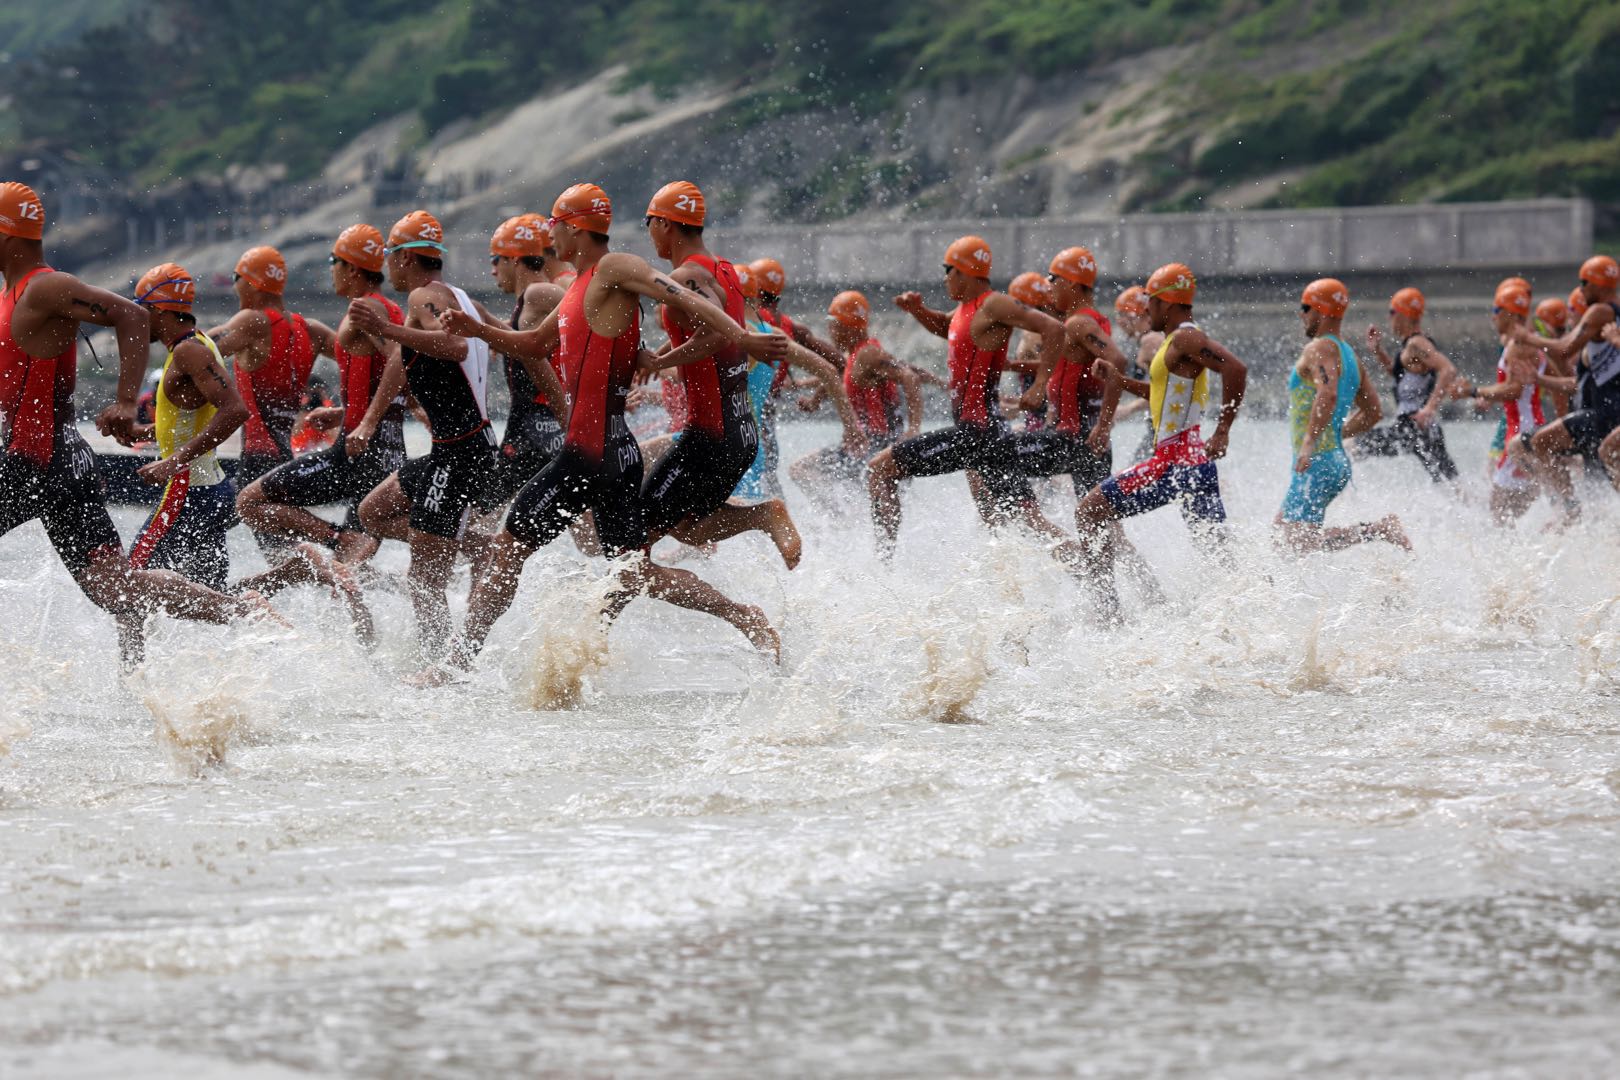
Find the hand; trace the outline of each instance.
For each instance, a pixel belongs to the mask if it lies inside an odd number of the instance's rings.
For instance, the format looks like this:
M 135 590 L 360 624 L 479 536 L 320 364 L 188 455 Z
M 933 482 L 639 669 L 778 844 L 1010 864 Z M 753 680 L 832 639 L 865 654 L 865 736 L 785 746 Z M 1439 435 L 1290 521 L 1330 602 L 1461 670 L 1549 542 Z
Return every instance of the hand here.
M 1614 347 L 1620 347 L 1620 322 L 1611 322 L 1604 327 L 1601 333 L 1605 342 Z
M 901 439 L 908 439 L 918 437 L 921 433 L 921 427 L 913 426 L 908 425 L 905 429 Z
M 1105 456 L 1111 448 L 1111 426 L 1105 426 L 1100 423 L 1094 426 L 1086 441 L 1088 447 L 1096 456 Z
M 1450 394 L 1453 399 L 1461 399 L 1474 396 L 1472 384 L 1464 377 L 1458 376 L 1453 382 L 1450 388 Z
M 1018 400 L 1018 407 L 1025 411 L 1039 411 L 1046 403 L 1046 388 L 1044 384 L 1037 383 L 1024 392 Z
M 818 411 L 821 402 L 819 397 L 812 395 L 810 396 L 802 396 L 796 399 L 796 406 L 801 412 L 810 413 Z
M 1091 372 L 1094 377 L 1105 382 L 1113 376 L 1115 369 L 1113 365 L 1101 356 L 1093 359 Z
M 1433 405 L 1426 405 L 1413 415 L 1414 422 L 1421 428 L 1427 428 L 1434 422 L 1436 413 Z
M 333 406 L 314 409 L 306 413 L 303 418 L 303 425 L 307 428 L 322 431 L 330 431 L 341 423 L 345 411 L 342 407 Z
M 1217 460 L 1225 456 L 1228 446 L 1228 430 L 1224 427 L 1218 427 L 1211 439 L 1205 444 L 1206 455 L 1212 460 Z
M 924 307 L 923 297 L 918 291 L 907 291 L 893 298 L 894 304 L 901 310 L 913 315 L 918 314 Z
M 789 341 L 784 335 L 773 333 L 764 334 L 747 333 L 742 343 L 743 350 L 751 356 L 765 362 L 775 364 L 784 360 L 787 356 Z
M 351 300 L 346 317 L 353 328 L 365 334 L 380 335 L 384 327 L 391 324 L 384 314 L 371 304 L 361 299 Z
M 1382 330 L 1374 324 L 1368 327 L 1366 336 L 1369 347 L 1376 351 L 1381 346 L 1382 336 Z
M 441 329 L 450 335 L 468 338 L 478 338 L 484 325 L 480 319 L 458 308 L 439 313 L 438 318 Z
M 137 470 L 137 474 L 142 481 L 155 485 L 162 485 L 167 483 L 177 475 L 187 469 L 187 464 L 179 460 L 178 456 L 172 456 L 161 460 L 150 462 Z
M 646 348 L 638 349 L 636 360 L 636 371 L 639 376 L 644 373 L 649 377 L 660 370 L 658 366 L 658 354 Z
M 346 456 L 350 458 L 359 457 L 365 453 L 375 433 L 375 426 L 363 421 L 345 437 L 344 446 Z
M 136 419 L 137 407 L 135 403 L 122 403 L 116 402 L 103 410 L 97 417 L 96 426 L 100 433 L 114 439 L 122 445 L 128 446 L 135 441 L 137 426 Z

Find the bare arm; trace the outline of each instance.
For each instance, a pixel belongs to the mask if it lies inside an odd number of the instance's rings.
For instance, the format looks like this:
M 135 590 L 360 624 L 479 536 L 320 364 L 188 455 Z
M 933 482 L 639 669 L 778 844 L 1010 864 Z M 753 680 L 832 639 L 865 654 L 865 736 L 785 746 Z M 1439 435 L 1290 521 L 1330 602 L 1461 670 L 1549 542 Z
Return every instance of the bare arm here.
M 150 321 L 146 309 L 128 299 L 89 285 L 70 274 L 54 272 L 38 276 L 22 296 L 11 330 L 15 342 L 33 355 L 54 356 L 73 343 L 80 322 L 114 328 L 119 356 L 119 371 L 115 401 L 97 417 L 97 429 L 126 445 L 134 440 L 136 403 L 148 358 Z M 35 324 L 26 330 L 23 326 L 25 314 L 27 323 Z
M 233 315 L 226 323 L 207 332 L 207 336 L 214 341 L 222 354 L 233 359 L 238 368 L 251 373 L 267 362 L 269 354 L 268 345 L 270 326 L 268 318 L 261 310 L 243 309 Z
M 1320 441 L 1330 425 L 1337 403 L 1337 389 L 1338 373 L 1332 370 L 1329 361 L 1337 356 L 1338 349 L 1331 342 L 1319 339 L 1309 344 L 1295 369 L 1313 386 L 1315 391 L 1305 434 L 1297 454 L 1295 465 L 1295 472 L 1307 471 Z
M 314 319 L 306 318 L 305 323 L 315 355 L 324 355 L 336 359 L 336 350 L 337 334 L 332 328 Z
M 795 342 L 817 354 L 836 368 L 843 363 L 844 358 L 833 345 L 794 321 L 792 337 Z
M 539 360 L 548 362 L 559 341 L 558 312 L 555 308 L 534 329 L 521 331 L 476 319 L 460 311 L 446 312 L 440 323 L 450 332 L 468 338 L 476 338 L 486 341 L 494 348 L 508 357 L 518 357 L 520 361 Z
M 987 318 L 1003 325 L 1038 335 L 1040 340 L 1039 364 L 1032 387 L 1024 396 L 1025 407 L 1038 406 L 1045 396 L 1046 386 L 1052 369 L 1065 347 L 1065 324 L 1049 315 L 1023 305 L 1005 294 L 993 293 L 979 309 Z
M 353 431 L 346 436 L 344 448 L 347 456 L 355 457 L 364 453 L 391 405 L 406 389 L 407 377 L 398 347 L 386 342 L 384 348 L 385 364 L 383 374 L 362 418 Z
M 1373 428 L 1382 419 L 1382 403 L 1379 395 L 1372 385 L 1371 373 L 1358 357 L 1356 362 L 1360 368 L 1361 376 L 1355 400 L 1354 410 L 1347 419 L 1341 432 L 1342 437 L 1351 438 Z
M 174 349 L 174 362 L 208 403 L 215 406 L 216 411 L 205 427 L 167 458 L 144 466 L 138 471 L 141 478 L 149 483 L 166 483 L 200 456 L 220 445 L 244 423 L 248 416 L 248 411 L 232 381 L 201 342 L 189 339 Z
M 468 354 L 467 339 L 447 331 L 441 320 L 448 310 L 461 310 L 447 287 L 435 282 L 411 291 L 406 325 L 398 325 L 384 317 L 378 326 L 379 307 L 369 300 L 359 300 L 351 304 L 350 316 L 364 329 L 396 343 L 421 355 L 456 363 L 464 362 Z M 369 315 L 357 318 L 357 309 L 364 309 Z
M 1222 401 L 1216 431 L 1206 445 L 1207 454 L 1213 459 L 1224 456 L 1231 426 L 1240 409 L 1246 387 L 1247 368 L 1235 355 L 1197 329 L 1183 328 L 1176 331 L 1167 358 L 1170 362 L 1185 361 L 1219 374 L 1222 381 Z
M 936 311 L 925 306 L 920 293 L 909 291 L 894 297 L 895 305 L 910 315 L 928 332 L 939 338 L 947 338 L 951 317 L 949 313 Z
M 726 342 L 738 346 L 756 358 L 774 363 L 785 358 L 789 342 L 784 334 L 753 334 L 701 294 L 683 287 L 670 277 L 656 271 L 640 257 L 616 253 L 603 257 L 597 268 L 597 280 L 662 303 L 683 313 L 694 323 L 699 323 L 718 333 Z
M 846 394 L 840 374 L 828 361 L 805 347 L 793 342 L 788 349 L 788 362 L 794 367 L 807 372 L 817 381 L 820 393 L 831 399 L 844 427 L 844 446 L 852 452 L 858 452 L 866 446 L 867 441 Z
M 1420 412 L 1427 414 L 1427 419 L 1418 422 L 1424 423 L 1433 418 L 1450 391 L 1456 376 L 1455 365 L 1427 339 L 1420 338 L 1413 342 L 1414 357 L 1425 368 L 1436 375 L 1435 386 L 1429 398 Z
M 1368 328 L 1366 336 L 1369 347 L 1373 350 L 1378 361 L 1386 373 L 1393 373 L 1394 367 L 1394 360 L 1385 349 L 1382 342 L 1382 330 L 1374 325 Z

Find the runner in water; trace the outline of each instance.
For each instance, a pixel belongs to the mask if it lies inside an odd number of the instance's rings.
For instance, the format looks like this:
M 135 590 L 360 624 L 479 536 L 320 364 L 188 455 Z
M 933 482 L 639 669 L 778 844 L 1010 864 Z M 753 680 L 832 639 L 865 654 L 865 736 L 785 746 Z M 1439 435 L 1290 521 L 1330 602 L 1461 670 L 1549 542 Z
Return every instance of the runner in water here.
M 278 466 L 293 459 L 292 436 L 300 414 L 306 385 L 318 350 L 311 334 L 312 326 L 303 316 L 285 311 L 283 300 L 288 272 L 282 255 L 274 247 L 258 246 L 244 252 L 235 266 L 234 285 L 240 309 L 226 323 L 207 331 L 223 355 L 231 357 L 239 394 L 250 413 L 242 433 L 242 450 L 236 466 L 235 481 L 240 490 Z M 285 537 L 278 532 L 255 532 L 262 548 L 268 552 L 285 545 Z M 329 336 L 331 331 L 319 328 L 317 335 Z
M 790 474 L 803 491 L 826 509 L 839 503 L 837 485 L 857 483 L 864 477 L 868 459 L 903 438 L 913 438 L 920 434 L 923 420 L 921 381 L 913 370 L 895 360 L 869 331 L 870 305 L 863 293 L 847 290 L 837 295 L 828 308 L 829 332 L 834 345 L 845 352 L 842 378 L 843 388 L 867 442 L 865 451 L 852 451 L 847 443 L 807 454 L 790 465 Z M 905 420 L 901 415 L 901 392 L 904 388 Z
M 931 333 L 948 341 L 953 426 L 907 439 L 871 458 L 867 482 L 880 555 L 891 556 L 900 526 L 899 484 L 906 477 L 939 475 L 970 470 L 980 475 L 986 498 L 980 505 L 980 514 L 993 523 L 1008 519 L 1021 508 L 1033 508 L 1035 501 L 1027 479 L 1018 471 L 1013 446 L 998 411 L 998 389 L 1012 333 L 1019 328 L 1041 335 L 1043 371 L 1029 397 L 1034 401 L 1043 395 L 1052 364 L 1063 349 L 1064 324 L 992 289 L 989 280 L 992 256 L 988 243 L 976 236 L 963 236 L 948 246 L 943 260 L 946 294 L 958 304 L 953 313 L 927 309 L 919 292 L 907 292 L 895 298 L 895 303 Z
M 1565 524 L 1579 518 L 1580 507 L 1574 496 L 1572 479 L 1564 469 L 1557 467 L 1557 458 L 1573 454 L 1589 457 L 1600 456 L 1603 444 L 1620 425 L 1620 331 L 1610 330 L 1616 323 L 1616 296 L 1620 286 L 1620 265 L 1610 256 L 1594 255 L 1580 269 L 1581 295 L 1587 306 L 1578 323 L 1559 340 L 1531 339 L 1529 344 L 1545 350 L 1556 361 L 1579 355 L 1573 378 L 1542 378 L 1542 382 L 1572 396 L 1572 412 L 1531 434 L 1523 433 L 1509 448 L 1522 463 L 1533 459 L 1535 472 L 1556 491 L 1563 503 Z
M 568 383 L 569 418 L 564 448 L 557 458 L 519 493 L 493 543 L 489 567 L 475 585 L 464 626 L 450 653 L 451 668 L 469 670 L 491 627 L 509 607 L 528 556 L 560 535 L 574 517 L 592 510 L 605 555 L 632 557 L 619 573 L 621 586 L 603 613 L 612 619 L 640 592 L 723 619 L 739 629 L 761 652 L 779 654 L 779 637 L 758 608 L 736 604 L 688 571 L 656 565 L 641 550 L 647 539 L 641 494 L 641 457 L 622 415 L 640 350 L 640 298 L 645 296 L 672 307 L 730 345 L 767 359 L 780 359 L 787 341 L 780 335 L 752 335 L 720 308 L 633 255 L 608 253 L 611 201 L 596 184 L 576 184 L 556 198 L 550 225 L 557 250 L 580 270 L 560 306 L 532 332 L 504 330 L 468 315 L 450 314 L 445 321 L 453 332 L 479 336 L 509 355 L 543 361 L 555 351 Z M 442 669 L 423 673 L 423 682 L 443 682 L 451 673 Z
M 539 325 L 559 303 L 566 289 L 552 280 L 564 263 L 556 258 L 550 230 L 541 216 L 530 213 L 509 218 L 495 231 L 490 244 L 492 272 L 500 291 L 517 298 L 509 326 L 517 330 L 529 330 Z M 504 366 L 511 405 L 500 449 L 500 469 L 489 495 L 493 508 L 505 504 L 560 452 L 564 436 L 561 418 L 533 381 L 522 362 L 506 356 Z
M 1459 473 L 1447 450 L 1438 415 L 1439 408 L 1449 394 L 1456 377 L 1455 367 L 1420 326 L 1427 300 L 1416 287 L 1404 287 L 1391 296 L 1389 312 L 1390 328 L 1400 342 L 1393 356 L 1384 348 L 1382 331 L 1374 324 L 1367 329 L 1367 341 L 1385 371 L 1393 375 L 1397 417 L 1390 426 L 1371 429 L 1348 443 L 1355 456 L 1393 456 L 1403 451 L 1415 456 L 1434 482 L 1455 482 Z
M 1148 400 L 1157 440 L 1152 457 L 1102 482 L 1082 499 L 1076 513 L 1083 548 L 1105 620 L 1117 621 L 1119 608 L 1114 578 L 1115 548 L 1113 522 L 1176 502 L 1185 520 L 1200 531 L 1225 523 L 1216 461 L 1225 455 L 1231 427 L 1241 406 L 1247 379 L 1246 365 L 1191 321 L 1197 280 L 1185 264 L 1173 263 L 1158 268 L 1146 283 L 1150 328 L 1165 335 L 1149 366 L 1148 381 L 1125 379 L 1125 389 Z M 1199 427 L 1209 398 L 1208 378 L 1211 371 L 1221 377 L 1222 399 L 1215 432 L 1205 445 Z
M 274 568 L 226 586 L 230 565 L 226 535 L 235 522 L 235 491 L 214 450 L 243 424 L 249 413 L 226 374 L 223 359 L 214 343 L 197 330 L 193 312 L 195 280 L 183 267 L 167 262 L 148 271 L 136 285 L 135 300 L 150 312 L 152 340 L 168 348 L 156 396 L 153 429 L 160 457 L 137 471 L 142 481 L 163 486 L 160 500 L 132 542 L 129 559 L 133 568 L 170 570 L 213 589 L 268 597 L 298 584 L 326 584 L 346 602 L 363 641 L 371 642 L 372 622 L 356 588 L 321 551 L 306 542 Z M 129 613 L 119 615 L 120 635 L 127 649 L 139 647 L 140 618 Z
M 76 383 L 77 342 L 82 322 L 114 328 L 120 360 L 115 401 L 98 416 L 97 429 L 127 446 L 136 439 L 136 400 L 146 366 L 150 337 L 149 314 L 139 304 L 86 284 L 45 264 L 42 241 L 46 212 L 37 194 L 24 183 L 0 182 L 0 267 L 6 282 L 0 298 L 0 536 L 29 521 L 38 520 L 62 562 L 86 596 L 99 607 L 138 626 L 153 611 L 216 624 L 268 608 L 260 596 L 229 597 L 169 572 L 132 570 L 104 502 L 104 485 L 93 453 L 75 427 L 73 393 Z M 123 640 L 125 665 L 140 662 L 144 644 L 137 638 Z
M 1539 336 L 1555 339 L 1560 338 L 1567 332 L 1569 324 L 1569 307 L 1564 301 L 1556 297 L 1547 297 L 1536 304 L 1532 325 Z M 1563 416 L 1569 409 L 1569 398 L 1567 394 L 1542 387 L 1547 414 L 1552 417 Z M 1549 364 L 1549 375 L 1566 375 L 1570 373 L 1561 369 L 1554 371 Z
M 771 538 L 788 568 L 797 566 L 803 545 L 783 499 L 775 498 L 747 507 L 726 501 L 756 459 L 761 440 L 748 389 L 749 358 L 740 347 L 711 333 L 699 333 L 699 323 L 679 308 L 663 305 L 662 318 L 670 348 L 643 368 L 680 368 L 688 418 L 676 445 L 647 473 L 643 490 L 647 532 L 654 539 L 666 534 L 695 547 L 757 529 Z M 673 267 L 672 280 L 710 301 L 742 328 L 746 304 L 732 264 L 709 253 L 702 236 L 706 207 L 702 191 L 687 181 L 676 181 L 661 188 L 649 202 L 644 221 L 654 250 Z M 772 350 L 781 357 L 787 341 Z
M 1033 433 L 1044 429 L 1047 423 L 1049 403 L 1044 397 L 1032 408 L 1023 408 L 1024 396 L 1035 386 L 1041 371 L 1039 336 L 1025 330 L 1019 335 L 1017 348 L 1010 353 L 1006 369 L 1015 375 L 1018 395 L 1002 399 L 1003 413 L 1010 419 L 1022 412 L 1024 433 Z M 1049 315 L 1058 314 L 1052 308 L 1052 286 L 1046 274 L 1027 271 L 1014 277 L 1007 288 L 1007 294 L 1026 306 Z
M 358 508 L 365 497 L 405 463 L 403 424 L 405 375 L 397 345 L 379 336 L 365 333 L 346 314 L 333 334 L 314 333 L 340 368 L 343 396 L 340 437 L 326 450 L 288 461 L 243 488 L 235 503 L 238 516 L 259 534 L 307 540 L 330 547 L 345 564 L 362 561 L 376 552 L 380 541 L 363 529 Z M 344 230 L 335 240 L 330 257 L 333 292 L 349 300 L 365 299 L 383 309 L 390 323 L 403 326 L 405 312 L 382 293 L 385 239 L 374 226 L 359 223 Z M 341 525 L 331 524 L 305 508 L 343 503 L 348 509 Z
M 1541 426 L 1545 419 L 1537 376 L 1544 371 L 1547 362 L 1528 323 L 1531 312 L 1530 293 L 1511 280 L 1500 285 L 1494 295 L 1491 320 L 1502 346 L 1497 366 L 1496 382 L 1491 386 L 1465 389 L 1466 394 L 1483 402 L 1500 403 L 1504 411 L 1503 442 L 1508 447 L 1523 433 L 1528 434 Z M 1539 490 L 1538 475 L 1505 449 L 1495 454 L 1492 471 L 1491 510 L 1497 524 L 1506 524 L 1519 517 L 1531 506 Z
M 1308 342 L 1289 375 L 1289 423 L 1294 462 L 1289 489 L 1276 519 L 1284 543 L 1297 552 L 1339 550 L 1378 539 L 1410 550 L 1411 545 L 1396 514 L 1348 527 L 1324 527 L 1326 508 L 1350 483 L 1352 468 L 1342 440 L 1375 426 L 1381 416 L 1381 401 L 1352 349 L 1341 337 L 1341 324 L 1350 300 L 1346 286 L 1336 279 L 1324 278 L 1307 285 L 1301 297 L 1301 319 Z
M 1139 285 L 1131 285 L 1121 292 L 1114 301 L 1118 327 L 1123 331 L 1127 342 L 1125 350 L 1130 362 L 1122 373 L 1127 378 L 1145 382 L 1151 361 L 1163 339 L 1163 334 L 1152 330 L 1149 322 L 1146 290 Z M 1130 400 L 1121 403 L 1114 414 L 1116 423 L 1139 412 L 1144 416 L 1144 432 L 1130 458 L 1134 461 L 1144 460 L 1151 455 L 1155 440 L 1152 420 L 1147 399 L 1131 395 Z
M 368 297 L 352 300 L 346 317 L 358 332 L 397 343 L 411 392 L 428 415 L 433 447 L 427 457 L 413 458 L 366 496 L 359 509 L 364 526 L 376 537 L 408 542 L 411 552 L 408 581 L 420 644 L 430 658 L 441 655 L 451 629 L 446 587 L 470 508 L 485 496 L 496 469 L 495 442 L 487 413 L 488 345 L 446 332 L 442 321 L 450 311 L 485 320 L 489 315 L 462 290 L 441 280 L 445 235 L 436 217 L 417 209 L 393 224 L 386 246 L 386 269 L 394 290 L 408 297 L 404 325 L 395 324 L 382 304 Z M 561 397 L 556 378 L 543 363 L 530 368 L 543 391 Z

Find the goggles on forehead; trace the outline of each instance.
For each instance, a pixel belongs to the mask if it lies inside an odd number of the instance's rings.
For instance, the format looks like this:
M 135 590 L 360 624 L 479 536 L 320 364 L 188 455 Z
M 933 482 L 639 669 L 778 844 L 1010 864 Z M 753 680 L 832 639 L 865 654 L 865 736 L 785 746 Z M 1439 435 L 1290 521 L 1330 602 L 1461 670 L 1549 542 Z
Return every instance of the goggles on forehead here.
M 416 249 L 431 249 L 441 253 L 445 252 L 445 246 L 438 242 L 426 240 L 417 240 L 384 247 L 384 254 L 387 255 L 399 250 Z

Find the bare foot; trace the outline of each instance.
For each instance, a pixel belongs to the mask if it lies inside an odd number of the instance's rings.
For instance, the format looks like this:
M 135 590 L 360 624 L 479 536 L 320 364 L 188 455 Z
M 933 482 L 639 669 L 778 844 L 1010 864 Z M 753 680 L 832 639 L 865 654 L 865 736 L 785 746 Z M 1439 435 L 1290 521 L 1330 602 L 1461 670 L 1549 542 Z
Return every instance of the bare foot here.
M 368 650 L 376 645 L 374 623 L 353 569 L 339 558 L 331 557 L 311 543 L 299 544 L 298 554 L 310 567 L 316 582 L 331 589 L 333 595 L 343 603 L 349 612 L 358 639 Z
M 403 678 L 402 682 L 413 688 L 422 689 L 441 687 L 457 681 L 467 674 L 443 665 L 435 665 Z
M 266 598 L 256 591 L 250 590 L 243 593 L 237 598 L 241 606 L 241 617 L 254 621 L 267 621 L 288 630 L 293 629 L 291 622 L 274 609 Z
M 1398 517 L 1391 513 L 1376 523 L 1378 534 L 1385 540 L 1408 551 L 1412 551 L 1412 545 Z
M 802 539 L 784 501 L 776 498 L 765 505 L 770 518 L 768 529 L 770 538 L 778 549 L 788 570 L 795 569 L 802 557 Z
M 380 541 L 366 532 L 344 529 L 338 533 L 335 551 L 337 561 L 346 564 L 355 564 L 363 562 L 376 553 L 380 546 Z
M 763 610 L 755 606 L 743 606 L 743 618 L 739 621 L 738 628 L 758 651 L 780 665 L 781 655 L 781 645 L 780 634 L 770 624 Z

